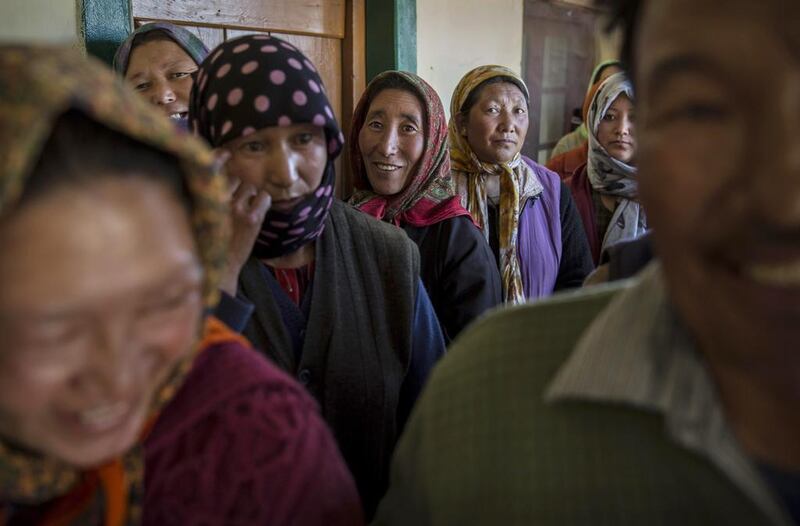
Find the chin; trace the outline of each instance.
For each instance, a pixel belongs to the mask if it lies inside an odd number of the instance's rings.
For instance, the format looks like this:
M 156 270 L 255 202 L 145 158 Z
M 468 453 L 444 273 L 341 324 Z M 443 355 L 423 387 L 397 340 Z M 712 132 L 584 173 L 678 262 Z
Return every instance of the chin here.
M 141 409 L 120 425 L 118 429 L 92 437 L 80 439 L 73 435 L 71 439 L 67 432 L 54 434 L 64 441 L 52 444 L 52 447 L 46 448 L 48 453 L 64 462 L 81 469 L 88 469 L 95 468 L 123 455 L 136 445 L 145 425 L 147 411 Z

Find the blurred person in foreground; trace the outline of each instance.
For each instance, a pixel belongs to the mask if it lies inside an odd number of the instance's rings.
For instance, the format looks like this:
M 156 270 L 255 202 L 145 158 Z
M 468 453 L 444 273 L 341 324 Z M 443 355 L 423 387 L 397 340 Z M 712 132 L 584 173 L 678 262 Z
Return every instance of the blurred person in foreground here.
M 396 451 L 389 491 L 378 512 L 377 524 L 749 524 L 797 524 L 800 519 L 800 154 L 796 143 L 800 125 L 800 4 L 776 0 L 729 0 L 722 11 L 713 0 L 632 0 L 613 3 L 626 34 L 625 58 L 638 93 L 639 168 L 642 201 L 652 222 L 654 244 L 662 261 L 646 268 L 638 280 L 500 312 L 465 332 L 434 372 Z

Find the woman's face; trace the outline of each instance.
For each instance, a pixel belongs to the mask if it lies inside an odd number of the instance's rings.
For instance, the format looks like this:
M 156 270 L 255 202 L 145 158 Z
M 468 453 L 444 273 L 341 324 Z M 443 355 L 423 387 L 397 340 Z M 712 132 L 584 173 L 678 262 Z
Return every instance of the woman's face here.
M 636 151 L 634 107 L 632 101 L 623 93 L 612 104 L 599 123 L 597 133 L 597 138 L 600 143 L 613 158 L 625 163 L 630 163 L 634 158 Z
M 125 78 L 134 88 L 152 104 L 157 106 L 169 117 L 176 120 L 187 119 L 189 98 L 193 82 L 192 74 L 199 68 L 194 61 L 181 47 L 171 40 L 155 40 L 136 46 L 131 52 Z
M 503 82 L 486 85 L 482 88 L 477 101 L 470 110 L 466 118 L 459 116 L 460 133 L 467 138 L 468 143 L 480 161 L 490 163 L 505 163 L 511 161 L 521 150 L 528 130 L 529 120 L 527 104 L 525 97 L 521 90 L 512 83 Z
M 416 96 L 408 91 L 399 89 L 385 89 L 376 95 L 370 105 L 366 119 L 358 137 L 358 141 L 370 185 L 378 195 L 393 195 L 404 189 L 408 182 L 410 175 L 414 173 L 422 155 L 425 142 L 422 105 Z
M 0 435 L 11 442 L 78 467 L 93 467 L 127 451 L 137 441 L 155 394 L 175 366 L 195 345 L 202 314 L 201 284 L 203 276 L 186 211 L 166 185 L 138 177 L 113 177 L 96 179 L 90 185 L 56 188 L 27 202 L 0 223 L 0 359 Z
M 318 188 L 322 180 L 328 160 L 325 132 L 323 128 L 312 124 L 295 124 L 288 126 L 276 126 L 262 129 L 228 142 L 222 147 L 230 152 L 231 156 L 226 166 L 229 176 L 233 179 L 235 184 L 247 183 L 267 192 L 272 198 L 272 209 L 288 212 L 307 195 Z

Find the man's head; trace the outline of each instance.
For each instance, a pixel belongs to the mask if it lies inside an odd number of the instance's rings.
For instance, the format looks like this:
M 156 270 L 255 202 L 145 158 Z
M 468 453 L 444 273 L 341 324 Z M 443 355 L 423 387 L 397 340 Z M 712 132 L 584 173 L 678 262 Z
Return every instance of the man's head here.
M 767 353 L 793 353 L 800 336 L 800 102 L 800 4 L 783 0 L 728 0 L 722 10 L 716 0 L 617 0 L 617 18 L 625 30 L 624 58 L 637 88 L 640 189 L 674 303 L 703 349 L 728 349 L 725 359 L 755 362 Z

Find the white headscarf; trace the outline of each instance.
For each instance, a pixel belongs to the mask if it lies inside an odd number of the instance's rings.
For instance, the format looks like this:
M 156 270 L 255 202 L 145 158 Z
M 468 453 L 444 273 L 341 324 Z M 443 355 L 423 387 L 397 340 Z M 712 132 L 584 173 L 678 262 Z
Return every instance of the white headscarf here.
M 623 94 L 634 102 L 633 86 L 624 73 L 617 73 L 607 78 L 598 90 L 590 106 L 587 117 L 589 127 L 587 175 L 594 190 L 604 195 L 613 196 L 619 200 L 603 240 L 601 250 L 618 242 L 639 237 L 647 231 L 647 220 L 644 211 L 638 202 L 637 168 L 612 157 L 601 144 L 597 137 L 598 130 L 600 123 L 616 99 Z

